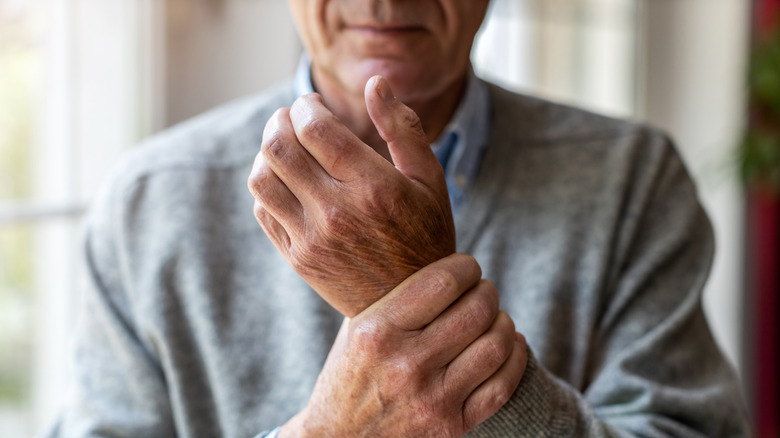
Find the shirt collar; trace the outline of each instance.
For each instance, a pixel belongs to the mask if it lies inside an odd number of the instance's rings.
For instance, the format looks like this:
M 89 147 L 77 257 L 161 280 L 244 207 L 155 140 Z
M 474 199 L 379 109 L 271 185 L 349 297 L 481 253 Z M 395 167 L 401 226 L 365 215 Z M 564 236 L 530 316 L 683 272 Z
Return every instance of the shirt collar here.
M 484 151 L 488 143 L 492 118 L 490 97 L 486 84 L 474 74 L 473 70 L 469 68 L 469 74 L 464 94 L 454 116 L 437 141 L 431 144 L 435 152 L 440 148 L 449 146 L 453 149 L 447 154 L 446 161 L 442 162 L 453 208 L 457 210 L 464 198 L 468 189 L 472 186 L 477 176 L 482 159 Z
M 300 58 L 295 74 L 293 84 L 295 96 L 298 97 L 315 92 L 313 85 L 310 71 L 311 67 L 310 59 L 307 53 L 304 51 Z
M 470 67 L 465 91 L 458 107 L 452 119 L 436 142 L 431 145 L 435 153 L 444 148 L 448 149 L 447 153 L 437 155 L 443 167 L 453 209 L 457 212 L 468 190 L 474 184 L 489 137 L 492 118 L 490 96 L 485 82 L 478 78 Z M 294 91 L 297 97 L 314 92 L 310 69 L 310 58 L 305 52 L 300 59 L 294 79 Z

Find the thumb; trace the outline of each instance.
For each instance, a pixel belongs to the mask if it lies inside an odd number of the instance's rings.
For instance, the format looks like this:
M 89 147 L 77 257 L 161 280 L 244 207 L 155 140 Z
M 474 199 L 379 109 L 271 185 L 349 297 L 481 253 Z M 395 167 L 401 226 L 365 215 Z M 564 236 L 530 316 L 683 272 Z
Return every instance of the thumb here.
M 380 76 L 373 76 L 366 84 L 364 95 L 368 112 L 379 134 L 387 143 L 394 166 L 410 179 L 417 180 L 433 188 L 438 182 L 441 166 L 432 151 L 419 118 L 415 112 L 396 98 L 386 80 Z

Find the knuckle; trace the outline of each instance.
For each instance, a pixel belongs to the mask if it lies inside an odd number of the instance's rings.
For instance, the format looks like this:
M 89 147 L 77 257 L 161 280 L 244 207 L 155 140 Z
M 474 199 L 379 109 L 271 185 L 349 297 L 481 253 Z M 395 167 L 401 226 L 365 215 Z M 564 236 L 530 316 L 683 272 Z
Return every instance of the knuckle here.
M 248 188 L 254 197 L 258 200 L 263 200 L 266 196 L 268 190 L 273 181 L 272 176 L 264 164 L 251 173 L 247 180 L 247 184 Z
M 473 320 L 474 325 L 486 327 L 494 320 L 498 311 L 498 304 L 497 297 L 494 297 L 491 293 L 481 293 L 473 294 L 473 297 L 470 301 L 468 308 L 469 312 L 468 313 Z
M 476 278 L 480 278 L 482 275 L 482 271 L 481 267 L 475 257 L 469 254 L 464 254 L 466 263 L 473 271 Z M 496 289 L 492 282 L 488 282 L 491 288 Z
M 435 269 L 430 274 L 430 278 L 429 280 L 436 293 L 446 294 L 451 291 L 457 290 L 459 286 L 456 277 L 449 271 L 441 269 Z
M 484 333 L 490 328 L 494 321 L 498 312 L 498 298 L 481 288 L 477 288 L 470 291 L 460 298 L 462 306 L 460 310 L 453 315 L 453 319 L 452 326 L 458 330 L 462 330 L 477 333 Z
M 420 135 L 425 136 L 421 121 L 419 117 L 414 110 L 404 105 L 401 115 L 404 124 L 413 129 L 416 133 Z
M 273 135 L 266 139 L 265 138 L 261 146 L 261 153 L 265 159 L 274 162 L 282 162 L 287 154 L 288 148 L 282 138 L 278 135 Z
M 326 237 L 328 238 L 340 240 L 352 227 L 352 217 L 341 208 L 336 206 L 330 206 L 323 209 L 321 213 L 321 226 Z
M 279 108 L 273 113 L 266 123 L 264 127 L 262 137 L 264 141 L 269 138 L 275 135 L 279 132 L 280 128 L 285 117 L 289 117 L 289 112 L 287 108 Z
M 393 367 L 397 373 L 397 377 L 402 381 L 406 381 L 408 382 L 413 380 L 420 375 L 420 365 L 412 356 L 404 355 L 393 363 Z
M 374 325 L 367 321 L 361 321 L 361 323 L 354 326 L 351 331 L 351 337 L 353 342 L 362 345 L 371 345 L 377 343 L 378 339 L 378 334 Z
M 351 342 L 360 353 L 372 357 L 382 357 L 389 353 L 388 343 L 384 332 L 376 322 L 370 319 L 366 319 L 352 327 L 350 336 Z
M 320 93 L 313 93 L 305 94 L 297 99 L 297 103 L 309 106 L 314 106 L 312 105 L 322 104 L 322 99 Z
M 297 98 L 293 103 L 290 108 L 290 113 L 291 119 L 310 112 L 310 108 L 314 102 L 313 95 L 311 94 L 306 94 Z
M 298 134 L 304 143 L 319 141 L 327 137 L 328 133 L 331 129 L 331 120 L 328 118 L 318 118 L 311 118 L 301 125 Z
M 264 131 L 264 135 L 274 133 L 278 131 L 282 125 L 285 119 L 289 119 L 290 109 L 285 107 L 281 107 L 276 110 L 269 119 L 267 123 Z
M 387 178 L 377 178 L 377 181 L 370 181 L 362 190 L 361 196 L 363 211 L 368 212 L 370 217 L 385 221 L 391 219 L 403 217 L 409 212 L 408 203 L 409 197 L 404 187 L 392 180 Z
M 482 277 L 482 272 L 481 267 L 476 259 L 472 255 L 465 253 L 455 253 L 452 257 L 452 263 L 457 267 L 458 271 L 464 273 L 469 280 L 473 280 L 475 283 Z
M 497 369 L 507 360 L 511 353 L 510 345 L 503 339 L 503 337 L 497 334 L 492 336 L 486 336 L 482 350 L 484 363 L 491 368 Z
M 481 421 L 493 415 L 503 407 L 511 398 L 514 394 L 515 388 L 510 381 L 503 380 L 492 382 L 480 396 L 479 402 L 467 405 L 463 412 L 464 426 L 465 430 L 470 430 L 478 426 Z
M 280 107 L 273 113 L 271 119 L 269 120 L 277 121 L 282 118 L 289 117 L 290 108 L 286 107 Z
M 503 382 L 503 381 L 499 384 L 494 386 L 493 390 L 489 393 L 488 402 L 492 409 L 497 410 L 499 409 L 508 402 L 514 393 L 515 388 L 508 382 Z
M 260 222 L 264 222 L 267 218 L 268 213 L 261 203 L 257 202 L 255 202 L 253 208 L 253 212 L 256 219 Z
M 263 205 L 259 202 L 255 202 L 253 208 L 253 213 L 256 220 L 262 227 L 269 223 L 269 214 Z

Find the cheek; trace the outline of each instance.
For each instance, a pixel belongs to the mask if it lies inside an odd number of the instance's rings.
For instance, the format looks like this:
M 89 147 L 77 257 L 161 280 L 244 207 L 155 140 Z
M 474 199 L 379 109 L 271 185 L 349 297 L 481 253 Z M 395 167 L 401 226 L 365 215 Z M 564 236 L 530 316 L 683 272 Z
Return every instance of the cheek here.
M 324 11 L 328 4 L 321 0 L 290 0 L 289 2 L 292 15 L 304 47 L 306 51 L 313 55 L 322 51 L 328 46 L 328 42 L 330 37 L 329 24 L 326 20 L 326 15 Z
M 442 0 L 442 7 L 444 22 L 444 28 L 442 32 L 444 39 L 443 43 L 450 54 L 454 61 L 460 62 L 469 56 L 471 47 L 475 36 L 484 18 L 488 3 L 488 0 Z

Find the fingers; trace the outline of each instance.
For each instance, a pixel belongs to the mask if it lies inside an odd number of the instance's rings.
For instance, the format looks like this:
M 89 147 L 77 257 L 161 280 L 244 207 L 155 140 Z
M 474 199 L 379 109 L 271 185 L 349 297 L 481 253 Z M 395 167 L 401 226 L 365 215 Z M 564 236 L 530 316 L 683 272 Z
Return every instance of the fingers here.
M 499 310 L 499 300 L 497 292 L 492 283 L 486 280 L 481 280 L 476 286 L 463 295 L 452 305 L 424 329 L 423 336 L 423 342 L 430 346 L 429 351 L 430 356 L 426 359 L 437 366 L 443 366 L 448 364 L 460 354 L 481 335 L 489 329 L 495 320 Z
M 435 319 L 465 292 L 469 290 L 480 280 L 481 270 L 475 259 L 469 255 L 456 253 L 430 264 L 412 275 L 361 314 L 362 317 L 375 317 L 399 329 L 410 331 L 421 329 Z
M 374 76 L 366 84 L 364 95 L 368 112 L 381 137 L 386 141 L 394 164 L 401 172 L 411 179 L 419 181 L 430 187 L 434 187 L 443 177 L 439 175 L 442 171 L 441 166 L 432 151 L 428 140 L 424 132 L 419 118 L 414 111 L 395 98 L 386 80 L 379 76 Z
M 348 182 L 360 178 L 370 179 L 375 176 L 377 166 L 391 170 L 392 166 L 377 153 L 356 136 L 329 110 L 325 107 L 320 96 L 316 94 L 309 94 L 297 99 L 290 109 L 290 119 L 296 135 L 302 145 L 330 176 L 339 181 Z
M 260 152 L 266 164 L 296 198 L 307 207 L 313 207 L 328 190 L 330 179 L 317 162 L 300 143 L 297 138 L 290 117 L 290 108 L 281 108 L 274 113 L 265 126 Z M 318 190 L 311 189 L 316 186 Z
M 503 364 L 499 370 L 483 383 L 466 399 L 463 410 L 466 430 L 470 430 L 485 421 L 497 412 L 513 395 L 523 377 L 527 364 L 527 345 L 525 339 L 520 333 L 516 333 L 514 347 L 508 360 Z
M 282 254 L 286 258 L 288 254 L 291 243 L 290 237 L 284 227 L 265 209 L 261 203 L 256 200 L 254 204 L 254 215 L 264 231 L 274 245 Z
M 514 324 L 510 317 L 501 310 L 493 321 L 489 329 L 480 336 L 449 364 L 446 371 L 445 384 L 453 388 L 460 388 L 462 399 L 466 399 L 474 390 L 496 373 L 508 359 L 513 351 L 515 336 Z
M 247 182 L 248 187 L 256 201 L 255 208 L 255 217 L 262 226 L 261 218 L 258 214 L 258 206 L 262 206 L 262 210 L 268 213 L 281 223 L 288 230 L 297 229 L 303 216 L 303 208 L 298 199 L 266 163 L 262 153 L 258 153 L 255 159 L 253 167 Z

